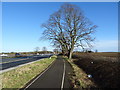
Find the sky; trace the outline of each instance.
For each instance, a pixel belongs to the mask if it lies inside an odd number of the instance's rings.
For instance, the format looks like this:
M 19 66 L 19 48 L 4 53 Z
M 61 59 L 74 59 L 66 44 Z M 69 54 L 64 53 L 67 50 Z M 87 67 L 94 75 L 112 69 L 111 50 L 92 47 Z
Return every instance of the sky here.
M 2 5 L 2 52 L 25 52 L 34 51 L 36 46 L 37 47 L 39 47 L 41 51 L 43 46 L 47 47 L 47 51 L 48 50 L 52 51 L 54 47 L 52 47 L 50 42 L 45 40 L 40 40 L 41 35 L 44 30 L 41 26 L 42 23 L 44 23 L 48 20 L 50 15 L 59 9 L 62 4 L 64 4 L 64 2 L 3 2 Z M 95 43 L 94 41 L 94 46 L 93 50 L 97 50 L 96 49 L 100 52 L 114 52 L 118 51 L 118 6 L 117 2 L 76 2 L 71 2 L 71 4 L 74 4 L 81 8 L 83 11 L 85 16 L 96 25 L 98 26 L 94 35 L 96 38 Z

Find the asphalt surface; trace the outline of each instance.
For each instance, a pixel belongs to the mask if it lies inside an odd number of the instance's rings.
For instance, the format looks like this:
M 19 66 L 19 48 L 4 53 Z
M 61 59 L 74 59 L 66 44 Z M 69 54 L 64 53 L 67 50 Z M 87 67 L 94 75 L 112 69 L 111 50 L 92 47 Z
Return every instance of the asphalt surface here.
M 9 68 L 17 66 L 23 64 L 27 63 L 38 60 L 43 58 L 47 58 L 51 56 L 52 55 L 47 55 L 43 56 L 39 56 L 27 58 L 25 57 L 21 58 L 23 57 L 19 58 L 15 58 L 5 59 L 5 61 L 7 61 L 11 60 L 11 62 L 5 63 L 0 64 L 0 70 L 8 69 Z
M 32 88 L 45 88 L 43 89 L 47 88 L 45 89 L 53 88 L 57 88 L 61 90 L 64 88 L 70 88 L 71 84 L 70 86 L 70 82 L 69 77 L 71 72 L 72 74 L 72 68 L 69 63 L 60 56 L 58 56 L 58 57 L 45 71 L 32 80 L 25 86 L 24 90 L 28 90 Z
M 21 59 L 27 59 L 29 57 L 25 56 L 24 57 L 20 57 L 12 58 L 2 58 L 2 61 L 1 59 L 0 63 L 3 63 L 11 61 L 15 61 Z

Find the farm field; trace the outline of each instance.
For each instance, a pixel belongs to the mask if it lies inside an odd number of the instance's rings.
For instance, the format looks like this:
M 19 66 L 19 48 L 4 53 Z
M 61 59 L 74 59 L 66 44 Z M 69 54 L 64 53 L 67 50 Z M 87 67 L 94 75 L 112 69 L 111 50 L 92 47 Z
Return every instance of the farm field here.
M 118 55 L 120 54 L 116 52 L 99 52 L 97 53 L 74 53 L 73 56 L 73 60 L 74 64 L 75 64 L 84 71 L 88 74 L 92 75 L 92 79 L 93 79 L 95 84 L 97 84 L 98 88 L 120 88 L 119 83 L 120 85 L 120 67 L 119 69 L 120 65 L 120 61 Z

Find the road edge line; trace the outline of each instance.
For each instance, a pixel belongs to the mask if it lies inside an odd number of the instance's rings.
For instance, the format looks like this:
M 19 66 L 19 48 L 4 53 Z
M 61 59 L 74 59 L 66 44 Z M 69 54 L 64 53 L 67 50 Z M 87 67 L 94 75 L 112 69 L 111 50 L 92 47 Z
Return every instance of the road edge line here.
M 25 90 L 29 87 L 39 78 L 52 66 L 55 62 L 57 60 L 54 60 L 43 72 L 34 79 L 31 83 L 26 86 L 24 90 Z
M 64 68 L 63 75 L 62 79 L 61 90 L 63 90 L 64 83 L 65 75 L 65 60 L 64 63 Z
M 1 64 L 11 63 L 14 62 L 23 60 L 27 60 L 29 58 L 25 59 L 20 59 L 13 61 L 4 62 L 0 63 Z
M 43 60 L 47 58 L 43 58 L 41 59 L 37 59 L 39 60 L 29 62 L 27 63 L 21 64 L 17 66 L 8 68 L 0 71 L 0 75 L 1 74 L 8 71 L 21 67 L 25 65 L 31 64 L 40 60 Z

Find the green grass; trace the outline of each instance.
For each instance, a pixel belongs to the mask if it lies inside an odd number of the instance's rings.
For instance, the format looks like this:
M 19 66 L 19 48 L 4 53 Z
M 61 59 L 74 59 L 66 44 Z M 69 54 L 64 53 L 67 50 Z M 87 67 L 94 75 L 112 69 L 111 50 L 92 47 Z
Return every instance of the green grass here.
M 51 58 L 44 59 L 30 64 L 20 67 L 19 67 L 15 69 L 1 74 L 2 76 L 2 88 L 14 88 L 18 89 L 16 88 L 21 88 L 32 79 L 39 74 L 49 66 L 56 58 L 56 56 L 52 56 Z

